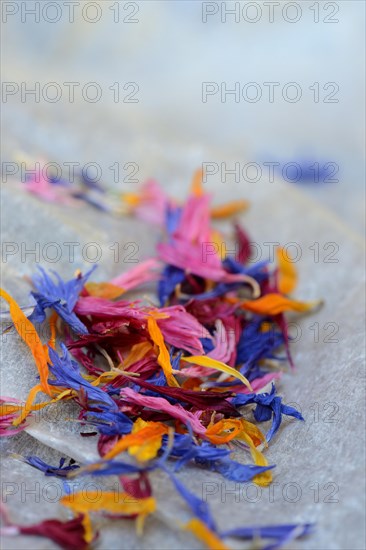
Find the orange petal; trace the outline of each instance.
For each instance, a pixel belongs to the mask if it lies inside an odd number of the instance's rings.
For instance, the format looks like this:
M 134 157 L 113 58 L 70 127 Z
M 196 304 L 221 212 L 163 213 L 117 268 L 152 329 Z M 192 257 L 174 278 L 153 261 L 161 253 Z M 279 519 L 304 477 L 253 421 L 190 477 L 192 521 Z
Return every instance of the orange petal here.
M 249 205 L 249 202 L 244 200 L 238 200 L 236 201 L 232 201 L 216 207 L 212 207 L 210 211 L 211 217 L 214 219 L 219 219 L 228 217 L 239 213 L 243 211 L 248 209 Z
M 208 427 L 205 435 L 210 442 L 216 445 L 218 445 L 226 443 L 237 437 L 243 428 L 240 420 L 236 419 L 224 419 Z
M 190 531 L 210 549 L 213 550 L 229 550 L 229 548 L 224 544 L 222 540 L 218 538 L 216 534 L 211 531 L 203 522 L 196 518 L 192 518 L 185 526 L 185 529 Z
M 161 423 L 157 422 L 148 422 L 144 427 L 140 428 L 137 432 L 131 433 L 121 438 L 107 454 L 103 457 L 105 460 L 109 460 L 113 458 L 117 455 L 133 446 L 141 446 L 147 441 L 158 437 L 168 433 L 168 427 Z
M 283 294 L 290 294 L 296 286 L 297 282 L 297 271 L 287 252 L 283 248 L 279 247 L 276 252 L 277 252 L 278 270 L 278 283 L 279 291 Z
M 23 407 L 22 407 L 20 416 L 16 418 L 13 422 L 14 427 L 15 426 L 19 426 L 32 410 L 32 406 L 35 399 L 38 393 L 42 391 L 41 385 L 39 384 L 31 388 L 31 389 L 28 395 L 26 403 L 23 409 Z
M 8 302 L 10 311 L 11 318 L 18 333 L 22 339 L 29 347 L 37 367 L 39 373 L 42 390 L 49 395 L 52 393 L 48 383 L 48 354 L 44 347 L 32 322 L 27 319 L 27 318 L 15 300 L 6 292 L 2 289 L 0 289 L 0 296 Z
M 310 310 L 321 303 L 321 301 L 303 302 L 292 300 L 276 293 L 271 293 L 254 300 L 244 302 L 241 307 L 256 314 L 267 315 L 276 315 L 286 311 L 291 311 L 304 312 Z
M 149 426 L 150 423 L 138 418 L 134 424 L 132 432 L 134 434 L 139 434 L 141 439 L 139 443 L 135 445 L 131 445 L 128 450 L 129 454 L 136 457 L 137 460 L 141 462 L 147 461 L 155 458 L 162 445 L 162 438 L 164 434 L 168 433 L 168 428 L 162 424 L 158 423 L 156 427 L 152 426 L 152 430 L 148 436 L 146 430 L 141 434 L 142 430 Z
M 57 313 L 53 310 L 52 312 L 49 319 L 50 333 L 51 333 L 48 345 L 54 349 L 55 349 L 56 343 L 56 324 L 58 317 Z
M 141 201 L 141 195 L 137 193 L 124 193 L 122 196 L 122 200 L 132 207 L 135 207 L 139 205 Z
M 191 193 L 198 197 L 203 195 L 204 192 L 202 183 L 203 173 L 202 169 L 199 169 L 195 171 L 191 185 Z
M 158 359 L 159 364 L 163 370 L 169 386 L 180 387 L 173 375 L 171 362 L 169 353 L 165 344 L 164 339 L 159 327 L 155 318 L 149 316 L 148 321 L 148 329 L 150 336 L 152 340 L 157 346 L 159 350 Z
M 93 296 L 112 300 L 117 298 L 125 292 L 123 288 L 117 286 L 107 282 L 96 283 L 92 282 L 85 283 L 85 287 L 90 295 Z

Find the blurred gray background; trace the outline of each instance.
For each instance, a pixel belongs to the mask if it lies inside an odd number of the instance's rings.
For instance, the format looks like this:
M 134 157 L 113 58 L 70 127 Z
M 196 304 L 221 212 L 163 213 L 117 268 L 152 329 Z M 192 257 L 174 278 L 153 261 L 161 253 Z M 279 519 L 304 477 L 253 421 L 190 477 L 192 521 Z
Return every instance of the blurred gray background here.
M 333 211 L 358 233 L 363 231 L 364 94 L 365 90 L 364 2 L 351 0 L 336 2 L 235 2 L 165 1 L 111 2 L 106 0 L 98 2 L 34 2 L 3 2 L 2 68 L 4 85 L 19 86 L 19 92 L 3 94 L 3 160 L 10 162 L 18 149 L 33 157 L 58 162 L 97 162 L 103 168 L 103 181 L 112 185 L 113 173 L 109 166 L 134 162 L 139 166 L 138 179 L 143 180 L 145 176 L 164 176 L 164 163 L 183 156 L 187 174 L 202 163 L 211 161 L 214 149 L 219 164 L 230 158 L 242 163 L 305 160 L 308 164 L 334 162 L 339 168 L 336 183 L 314 185 L 304 182 L 300 187 Z M 251 81 L 260 86 L 262 97 L 256 104 L 243 99 L 243 86 Z M 292 103 L 283 99 L 284 85 L 294 81 L 302 93 L 300 101 Z M 84 85 L 96 82 L 101 92 L 100 100 L 94 103 L 83 98 Z M 215 82 L 220 90 L 202 102 L 202 82 Z M 238 103 L 232 93 L 221 102 L 220 91 L 233 88 L 239 83 L 240 98 Z M 22 83 L 28 90 L 40 86 L 39 102 L 30 94 L 22 93 Z M 70 104 L 67 82 L 75 82 L 75 102 Z M 268 101 L 268 82 L 276 82 L 273 102 Z M 60 100 L 51 103 L 57 89 L 47 86 L 55 82 L 61 91 Z M 265 167 L 261 184 L 269 183 Z M 249 88 L 246 96 L 254 96 L 255 88 Z M 117 86 L 120 91 L 119 101 L 115 103 Z M 95 90 L 90 88 L 85 91 L 93 97 Z M 316 87 L 319 91 L 319 101 L 315 102 Z M 297 91 L 293 88 L 288 90 L 288 97 Z M 123 187 L 122 176 L 117 182 Z

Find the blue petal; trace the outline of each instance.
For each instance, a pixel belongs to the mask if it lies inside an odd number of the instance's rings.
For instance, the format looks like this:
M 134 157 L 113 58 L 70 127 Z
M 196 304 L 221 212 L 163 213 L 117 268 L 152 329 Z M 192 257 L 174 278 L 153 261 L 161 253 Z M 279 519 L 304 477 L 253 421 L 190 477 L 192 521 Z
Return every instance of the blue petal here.
M 76 303 L 80 293 L 89 277 L 96 267 L 96 265 L 83 276 L 79 276 L 65 283 L 58 274 L 54 273 L 57 283 L 50 277 L 42 267 L 39 268 L 40 273 L 32 278 L 36 291 L 31 293 L 36 300 L 37 304 L 33 312 L 29 318 L 32 322 L 42 322 L 45 318 L 45 309 L 50 308 L 54 309 L 61 318 L 76 332 L 82 334 L 88 334 L 86 327 L 73 312 Z
M 272 409 L 269 407 L 264 405 L 258 404 L 257 404 L 256 408 L 254 412 L 254 417 L 258 422 L 262 422 L 270 420 L 272 416 Z
M 307 523 L 305 524 L 277 525 L 273 526 L 258 526 L 242 527 L 222 532 L 220 537 L 234 537 L 252 540 L 259 537 L 264 538 L 270 538 L 275 539 L 274 543 L 265 546 L 262 550 L 275 550 L 295 539 L 312 533 L 314 529 L 314 524 Z
M 258 316 L 253 319 L 247 326 L 245 326 L 240 337 L 237 348 L 237 364 L 245 363 L 246 368 L 250 367 L 260 360 L 271 356 L 275 350 L 284 344 L 284 338 L 282 332 L 272 329 L 263 333 L 261 330 L 261 326 L 266 317 Z
M 54 467 L 54 466 L 49 465 L 39 458 L 35 456 L 29 456 L 24 457 L 26 463 L 39 470 L 45 473 L 46 476 L 51 476 L 59 478 L 63 478 L 67 477 L 68 472 L 81 468 L 76 464 L 75 464 L 70 460 L 69 466 L 63 466 L 65 462 L 66 458 L 61 458 L 59 466 Z
M 102 468 L 94 469 L 92 471 L 92 476 L 98 476 L 121 475 L 139 473 L 145 471 L 149 469 L 149 467 L 145 467 L 139 466 L 132 464 L 124 463 L 120 461 L 103 461 L 103 463 L 95 463 L 99 465 L 102 464 Z M 87 475 L 91 473 L 86 469 L 81 472 L 81 475 Z M 86 465 L 91 467 L 95 464 Z
M 201 338 L 200 340 L 202 344 L 205 354 L 206 354 L 213 350 L 215 346 L 213 340 L 209 338 Z
M 231 257 L 226 257 L 223 263 L 226 270 L 232 273 L 241 273 L 249 276 L 255 279 L 259 283 L 263 282 L 269 278 L 269 274 L 267 268 L 270 262 L 266 261 L 262 261 L 250 266 L 245 267 L 241 264 Z
M 110 397 L 108 393 L 99 388 L 92 385 L 81 376 L 79 366 L 76 362 L 72 360 L 68 353 L 65 344 L 60 344 L 63 354 L 61 358 L 50 346 L 49 353 L 51 363 L 49 367 L 51 373 L 55 378 L 49 380 L 49 384 L 64 387 L 79 392 L 83 391 L 89 401 L 97 402 L 95 405 L 99 410 L 88 410 L 87 413 L 92 416 L 95 420 L 88 418 L 89 422 L 97 426 L 100 432 L 107 435 L 113 435 L 130 433 L 133 423 L 125 414 L 119 411 L 116 402 Z
M 246 465 L 237 462 L 230 459 L 218 461 L 218 462 L 215 466 L 215 470 L 222 474 L 226 478 L 232 481 L 239 482 L 247 482 L 251 480 L 255 476 L 268 470 L 273 469 L 275 465 L 266 466 Z
M 280 397 L 276 397 L 272 402 L 272 406 L 271 406 L 273 413 L 273 418 L 272 425 L 266 436 L 267 441 L 269 442 L 276 433 L 278 430 L 281 424 L 282 419 L 281 410 L 281 399 Z
M 168 205 L 165 215 L 165 223 L 168 235 L 172 235 L 174 233 L 178 226 L 181 216 L 182 212 L 182 208 L 180 207 L 175 207 L 171 205 Z
M 158 284 L 158 295 L 161 307 L 165 304 L 175 289 L 178 284 L 182 283 L 185 278 L 185 274 L 183 270 L 179 268 L 169 265 L 167 265 L 164 269 Z
M 268 442 L 271 440 L 278 430 L 281 424 L 283 414 L 291 416 L 300 420 L 304 420 L 301 414 L 297 410 L 292 407 L 282 404 L 282 398 L 276 394 L 276 389 L 274 384 L 272 384 L 271 393 L 247 394 L 241 394 L 234 397 L 231 401 L 234 406 L 239 407 L 254 403 L 258 405 L 254 411 L 254 418 L 259 422 L 268 421 L 273 417 L 272 425 L 266 436 Z
M 215 523 L 211 514 L 208 504 L 189 491 L 179 479 L 168 470 L 169 469 L 164 468 L 164 469 L 171 479 L 176 489 L 191 509 L 194 515 L 198 518 L 211 530 L 215 532 L 216 528 Z

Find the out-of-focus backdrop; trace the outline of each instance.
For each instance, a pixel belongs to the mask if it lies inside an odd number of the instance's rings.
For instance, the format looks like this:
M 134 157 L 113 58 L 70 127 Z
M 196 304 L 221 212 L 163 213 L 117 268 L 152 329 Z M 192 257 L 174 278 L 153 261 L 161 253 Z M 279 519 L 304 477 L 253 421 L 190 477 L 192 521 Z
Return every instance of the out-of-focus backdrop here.
M 236 176 L 245 184 L 261 185 L 271 183 L 271 172 L 300 186 L 333 211 L 357 232 L 362 232 L 364 192 L 363 178 L 365 53 L 364 48 L 364 2 L 350 0 L 334 2 L 241 2 L 157 1 L 56 2 L 2 1 L 3 136 L 3 161 L 13 161 L 17 152 L 59 163 L 67 175 L 69 162 L 97 163 L 101 168 L 100 180 L 126 190 L 149 175 L 164 176 L 164 164 L 173 162 L 188 175 L 197 165 L 213 162 L 208 173 L 218 170 L 227 187 Z M 229 169 L 236 169 L 238 175 L 225 174 Z

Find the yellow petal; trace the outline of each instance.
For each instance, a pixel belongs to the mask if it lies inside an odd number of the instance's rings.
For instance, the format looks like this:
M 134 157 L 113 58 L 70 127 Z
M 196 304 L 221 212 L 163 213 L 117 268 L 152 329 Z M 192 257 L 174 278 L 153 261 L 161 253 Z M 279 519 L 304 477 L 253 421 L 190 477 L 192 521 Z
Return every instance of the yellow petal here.
M 297 271 L 287 252 L 283 248 L 279 247 L 276 252 L 277 252 L 278 272 L 278 283 L 279 291 L 283 294 L 290 294 L 296 286 L 297 282 Z
M 242 432 L 245 432 L 251 439 L 253 443 L 253 445 L 257 447 L 259 445 L 264 442 L 265 442 L 265 436 L 257 426 L 251 422 L 246 420 L 242 417 L 240 420 L 242 427 Z
M 157 422 L 149 422 L 144 425 L 137 425 L 137 431 L 126 435 L 119 440 L 117 442 L 114 446 L 104 457 L 105 460 L 109 460 L 133 446 L 139 447 L 148 441 L 154 441 L 168 432 L 168 427 L 161 423 Z
M 32 404 L 37 394 L 41 389 L 40 385 L 35 385 L 30 391 L 28 395 L 26 404 L 24 405 L 3 404 L 0 408 L 0 416 L 10 414 L 18 411 L 22 411 L 22 415 L 13 421 L 13 426 L 18 426 L 26 417 L 30 412 L 41 410 L 51 404 L 63 399 L 67 400 L 73 398 L 73 390 L 66 390 L 55 387 L 55 391 L 60 391 L 60 394 L 55 398 L 49 401 L 36 404 Z
M 141 438 L 139 444 L 130 446 L 128 449 L 129 454 L 136 457 L 136 459 L 142 462 L 151 460 L 157 456 L 157 454 L 161 447 L 162 443 L 162 438 L 165 433 L 168 433 L 168 429 L 162 424 L 149 423 L 140 418 L 135 421 L 132 431 L 133 434 L 139 434 Z M 154 432 L 152 430 L 148 436 L 146 428 L 148 428 L 153 427 Z
M 217 247 L 218 252 L 217 253 L 222 261 L 224 260 L 227 254 L 226 246 L 226 242 L 221 232 L 220 232 L 215 229 L 212 229 L 210 237 L 210 241 L 216 245 L 215 248 L 214 246 L 215 250 L 217 245 Z
M 182 360 L 191 363 L 201 366 L 224 372 L 238 379 L 242 382 L 251 390 L 253 390 L 248 380 L 238 371 L 222 362 L 218 361 L 207 356 L 191 356 L 189 357 L 182 357 Z
M 94 491 L 72 493 L 63 497 L 60 501 L 63 505 L 69 508 L 76 514 L 84 514 L 83 524 L 85 529 L 85 539 L 89 544 L 93 539 L 93 534 L 89 514 L 91 512 L 103 511 L 113 514 L 133 516 L 138 516 L 139 521 L 137 525 L 142 528 L 143 522 L 146 516 L 156 510 L 156 502 L 154 498 L 139 499 L 133 498 L 127 493 L 106 492 Z
M 74 391 L 69 389 L 59 388 L 55 386 L 54 389 L 55 393 L 59 391 L 59 395 L 49 401 L 36 404 L 33 404 L 37 394 L 42 391 L 43 391 L 40 385 L 35 385 L 30 391 L 28 395 L 27 400 L 25 405 L 19 405 L 16 410 L 22 411 L 20 416 L 16 418 L 13 422 L 13 426 L 18 426 L 28 415 L 31 412 L 40 410 L 48 406 L 61 400 L 68 400 L 74 397 Z
M 150 342 L 146 341 L 133 345 L 131 349 L 129 354 L 123 363 L 123 369 L 125 369 L 144 358 L 148 352 L 152 350 L 152 346 Z
M 139 445 L 135 446 L 131 446 L 128 451 L 130 455 L 135 457 L 138 461 L 143 462 L 155 459 L 161 447 L 162 443 L 162 435 L 160 435 L 143 442 Z
M 84 379 L 88 381 L 94 386 L 99 386 L 100 383 L 108 382 L 121 375 L 121 372 L 119 372 L 115 370 L 111 371 L 109 371 L 102 373 L 99 377 L 95 378 L 94 376 L 90 375 L 85 375 L 87 374 L 82 375 Z
M 250 450 L 254 463 L 259 466 L 267 466 L 268 462 L 264 455 L 256 448 L 259 443 L 265 439 L 262 433 L 255 425 L 250 422 L 246 421 L 245 419 L 241 419 L 242 424 L 243 428 L 242 432 L 237 436 L 237 439 L 240 439 L 246 442 L 250 448 Z M 272 474 L 270 470 L 261 473 L 253 477 L 253 481 L 257 484 L 261 486 L 265 486 L 269 485 L 272 481 Z
M 218 536 L 209 529 L 203 522 L 196 518 L 192 518 L 185 526 L 184 529 L 190 531 L 210 549 L 213 550 L 229 550 L 229 549 Z

